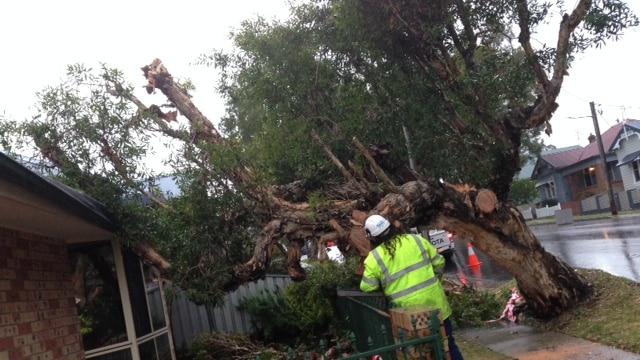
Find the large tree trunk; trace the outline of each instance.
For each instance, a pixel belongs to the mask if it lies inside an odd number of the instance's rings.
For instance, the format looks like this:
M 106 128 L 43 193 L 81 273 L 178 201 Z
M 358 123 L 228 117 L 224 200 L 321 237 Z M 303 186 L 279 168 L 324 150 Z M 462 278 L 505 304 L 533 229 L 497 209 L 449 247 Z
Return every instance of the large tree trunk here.
M 517 209 L 509 204 L 499 202 L 494 192 L 487 190 L 479 191 L 468 185 L 453 185 L 432 181 L 411 181 L 399 186 L 394 185 L 364 147 L 354 138 L 355 144 L 370 163 L 377 178 L 383 180 L 384 190 L 369 183 L 362 174 L 350 174 L 324 144 L 319 144 L 349 181 L 339 191 L 342 199 L 309 216 L 310 206 L 305 203 L 294 203 L 286 200 L 287 191 L 296 188 L 295 184 L 289 189 L 273 187 L 269 189 L 242 187 L 248 198 L 261 201 L 253 205 L 265 207 L 255 210 L 262 214 L 270 214 L 270 218 L 265 218 L 262 233 L 257 240 L 253 256 L 249 261 L 234 267 L 231 280 L 224 289 L 232 290 L 243 284 L 263 278 L 268 270 L 273 252 L 283 237 L 292 243 L 288 251 L 288 269 L 293 280 L 302 281 L 306 277 L 299 261 L 301 247 L 309 238 L 321 244 L 327 241 L 336 241 L 342 250 L 355 249 L 360 256 L 366 256 L 369 249 L 362 224 L 367 216 L 375 213 L 385 215 L 397 226 L 404 229 L 414 226 L 438 224 L 437 226 L 457 233 L 515 276 L 520 290 L 532 311 L 540 317 L 553 316 L 571 307 L 590 293 L 591 289 L 586 281 L 558 258 L 544 250 Z M 189 121 L 200 139 L 206 139 L 211 143 L 224 145 L 226 140 L 219 135 L 209 120 L 198 111 L 191 101 L 175 83 L 157 58 L 151 65 L 143 68 L 151 88 L 161 90 Z M 252 177 L 247 169 L 229 169 L 230 180 L 241 185 L 250 182 Z M 318 136 L 313 138 L 321 143 Z
M 511 205 L 497 203 L 492 212 L 481 211 L 479 194 L 487 193 L 467 187 L 437 186 L 423 182 L 411 182 L 402 186 L 399 193 L 388 195 L 373 209 L 372 213 L 383 213 L 393 219 L 400 219 L 405 226 L 412 226 L 422 223 L 435 209 L 439 209 L 440 213 L 437 218 L 438 227 L 453 231 L 484 253 L 492 260 L 503 267 L 515 277 L 519 288 L 533 313 L 541 317 L 554 316 L 571 307 L 591 293 L 592 289 L 586 280 L 556 256 L 546 251 L 528 227 L 519 210 Z

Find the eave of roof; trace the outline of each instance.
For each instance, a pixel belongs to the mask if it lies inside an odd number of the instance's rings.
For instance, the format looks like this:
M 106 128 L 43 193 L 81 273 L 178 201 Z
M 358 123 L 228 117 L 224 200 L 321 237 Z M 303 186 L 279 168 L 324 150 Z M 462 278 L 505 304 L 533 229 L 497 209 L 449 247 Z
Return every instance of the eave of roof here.
M 38 196 L 58 204 L 71 214 L 85 221 L 108 231 L 115 231 L 115 226 L 109 217 L 104 205 L 92 198 L 71 188 L 40 175 L 34 172 L 1 152 L 0 153 L 0 176 L 9 182 L 26 189 Z

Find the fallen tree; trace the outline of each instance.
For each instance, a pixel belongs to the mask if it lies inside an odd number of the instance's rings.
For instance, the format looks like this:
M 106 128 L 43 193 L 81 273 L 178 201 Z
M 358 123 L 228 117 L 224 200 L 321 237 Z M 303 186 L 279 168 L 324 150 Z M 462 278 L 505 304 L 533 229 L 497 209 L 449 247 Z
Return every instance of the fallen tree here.
M 555 256 L 544 249 L 530 230 L 520 212 L 511 204 L 499 201 L 492 190 L 484 189 L 478 190 L 468 185 L 455 185 L 426 180 L 416 180 L 400 185 L 393 184 L 374 161 L 372 165 L 385 186 L 379 188 L 358 174 L 354 174 L 338 163 L 348 181 L 345 185 L 350 191 L 343 191 L 344 199 L 327 202 L 323 209 L 312 209 L 308 203 L 294 203 L 277 196 L 274 189 L 243 187 L 249 175 L 245 169 L 232 169 L 229 178 L 242 180 L 238 185 L 265 215 L 264 226 L 256 244 L 253 256 L 249 261 L 234 268 L 232 277 L 226 287 L 229 291 L 243 284 L 263 278 L 268 270 L 274 249 L 281 240 L 287 238 L 291 245 L 287 252 L 289 273 L 294 280 L 301 281 L 305 279 L 305 273 L 299 263 L 302 245 L 310 238 L 321 244 L 331 241 L 337 242 L 342 250 L 357 249 L 363 257 L 368 250 L 363 224 L 369 214 L 377 213 L 387 216 L 399 228 L 436 223 L 437 227 L 454 231 L 514 275 L 521 291 L 532 311 L 541 316 L 551 316 L 571 307 L 591 292 L 590 286 L 580 275 Z M 208 119 L 198 111 L 189 98 L 184 95 L 159 59 L 142 68 L 148 80 L 148 91 L 160 90 L 197 129 L 195 137 L 206 138 L 219 144 L 225 142 Z
M 303 245 L 312 240 L 316 247 L 332 240 L 343 250 L 365 256 L 370 248 L 361 224 L 372 213 L 386 214 L 397 227 L 432 226 L 456 232 L 515 276 L 522 295 L 537 316 L 553 316 L 573 306 L 591 292 L 588 282 L 558 258 L 544 250 L 508 197 L 511 183 L 520 166 L 520 149 L 529 132 L 544 128 L 551 134 L 550 120 L 573 53 L 604 42 L 638 21 L 619 0 L 581 0 L 559 20 L 556 48 L 533 49 L 531 33 L 548 15 L 549 4 L 526 0 L 471 2 L 451 0 L 431 1 L 357 0 L 320 2 L 299 9 L 297 22 L 271 28 L 258 20 L 237 37 L 245 47 L 240 56 L 213 56 L 222 69 L 238 67 L 240 74 L 224 73 L 222 87 L 236 118 L 227 125 L 232 128 L 248 127 L 225 138 L 191 100 L 187 84 L 178 84 L 158 58 L 142 68 L 148 93 L 163 93 L 166 103 L 148 106 L 134 95 L 134 87 L 124 85 L 121 72 L 105 68 L 96 78 L 80 66 L 70 67 L 69 82 L 43 92 L 38 115 L 15 131 L 30 136 L 43 157 L 73 186 L 104 196 L 118 208 L 124 195 L 140 194 L 152 205 L 117 215 L 124 241 L 153 241 L 162 236 L 174 271 L 185 280 L 177 285 L 196 286 L 199 293 L 229 291 L 266 275 L 276 250 L 286 251 L 288 272 L 295 281 L 306 279 L 299 261 Z M 251 140 L 303 147 L 305 161 L 320 152 L 342 176 L 344 183 L 321 183 L 311 188 L 301 181 L 276 186 L 266 182 L 244 151 L 262 155 L 264 148 L 247 146 Z M 149 137 L 159 134 L 182 145 L 177 154 L 185 159 L 173 169 L 184 174 L 180 197 L 168 201 L 153 188 L 155 179 L 142 167 Z M 369 139 L 390 138 L 394 127 L 396 144 L 410 138 L 409 124 L 430 136 L 422 146 L 406 152 L 419 170 L 437 163 L 448 179 L 465 176 L 461 184 L 452 184 L 395 162 L 388 143 L 364 146 L 357 137 L 349 141 L 336 118 L 346 113 L 355 118 L 347 134 Z M 255 235 L 253 254 L 247 261 L 246 238 Z M 197 299 L 217 302 L 221 293 Z M 335 149 L 346 142 L 355 152 Z M 592 37 L 575 33 L 587 21 L 584 31 Z M 275 165 L 297 161 L 294 155 Z M 368 97 L 360 102 L 351 101 L 364 93 Z M 289 149 L 277 148 L 279 157 Z M 413 105 L 428 100 L 428 106 Z

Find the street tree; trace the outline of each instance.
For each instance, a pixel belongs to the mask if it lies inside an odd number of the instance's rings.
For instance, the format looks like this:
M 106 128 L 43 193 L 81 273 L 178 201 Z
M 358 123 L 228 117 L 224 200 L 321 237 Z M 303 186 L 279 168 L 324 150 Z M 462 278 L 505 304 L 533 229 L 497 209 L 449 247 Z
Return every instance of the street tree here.
M 532 204 L 530 203 L 540 196 L 536 187 L 535 188 L 536 182 L 530 179 L 517 179 L 512 185 L 510 196 L 511 201 L 513 201 L 515 205 L 523 205 Z
M 515 173 L 520 169 L 520 150 L 525 132 L 542 127 L 551 135 L 551 116 L 559 105 L 555 102 L 574 55 L 592 46 L 601 46 L 638 22 L 622 0 L 579 0 L 574 8 L 563 9 L 563 1 L 556 4 L 564 16 L 555 23 L 557 38 L 554 47 L 535 47 L 531 36 L 551 16 L 552 3 L 525 0 L 439 1 L 352 0 L 304 3 L 293 9 L 291 19 L 285 23 L 248 22 L 235 39 L 241 51 L 235 54 L 215 53 L 209 60 L 224 70 L 219 88 L 227 97 L 228 114 L 222 122 L 222 134 L 191 100 L 189 83 L 176 81 L 158 58 L 143 68 L 148 93 L 161 93 L 167 100 L 155 105 L 145 105 L 117 71 L 106 68 L 96 78 L 80 67 L 70 68 L 69 84 L 40 93 L 40 114 L 17 131 L 30 136 L 44 158 L 75 185 L 111 199 L 114 209 L 122 195 L 138 194 L 150 201 L 151 206 L 121 209 L 122 237 L 159 241 L 162 249 L 181 263 L 175 275 L 202 301 L 216 301 L 220 293 L 265 276 L 276 248 L 286 251 L 288 271 L 294 280 L 304 280 L 305 274 L 299 262 L 302 246 L 310 240 L 320 244 L 335 240 L 343 250 L 365 255 L 369 248 L 362 226 L 367 215 L 377 212 L 390 218 L 396 227 L 435 226 L 456 232 L 513 274 L 532 311 L 539 316 L 553 316 L 585 298 L 592 291 L 586 281 L 558 258 L 544 250 L 508 196 Z M 151 135 L 161 133 L 172 153 L 170 164 L 183 193 L 175 199 L 165 199 L 153 190 L 154 176 L 141 165 L 150 153 Z M 252 239 L 253 253 L 247 255 L 247 240 Z

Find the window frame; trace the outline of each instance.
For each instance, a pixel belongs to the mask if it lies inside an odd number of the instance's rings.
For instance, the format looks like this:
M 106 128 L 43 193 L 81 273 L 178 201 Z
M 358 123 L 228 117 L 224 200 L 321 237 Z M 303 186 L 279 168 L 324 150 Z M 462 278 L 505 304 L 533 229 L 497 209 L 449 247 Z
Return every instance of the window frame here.
M 125 350 L 129 350 L 132 360 L 142 360 L 140 356 L 139 345 L 155 340 L 160 337 L 167 335 L 172 360 L 176 360 L 175 348 L 173 342 L 173 338 L 170 329 L 170 319 L 164 293 L 164 283 L 163 278 L 159 277 L 158 285 L 162 304 L 162 309 L 165 319 L 165 326 L 157 329 L 153 329 L 150 333 L 137 337 L 133 314 L 134 310 L 131 304 L 123 255 L 122 250 L 119 244 L 116 240 L 111 240 L 110 242 L 113 253 L 117 279 L 127 335 L 127 340 L 118 343 L 86 351 L 85 349 L 85 357 L 87 360 L 94 359 L 98 359 L 102 356 Z M 141 270 L 142 282 L 145 284 L 142 259 L 138 259 L 138 264 Z M 146 299 L 146 311 L 150 311 L 148 296 Z M 102 245 L 105 243 L 96 243 L 96 245 Z
M 640 182 L 640 159 L 635 159 L 637 160 L 633 160 L 631 166 L 632 172 L 634 176 L 634 179 L 636 183 Z
M 581 174 L 582 185 L 584 189 L 585 188 L 593 187 L 598 185 L 596 171 L 595 167 L 591 166 L 590 167 L 582 169 Z
M 544 184 L 545 193 L 547 197 L 547 199 L 556 199 L 557 197 L 555 182 L 551 181 Z

